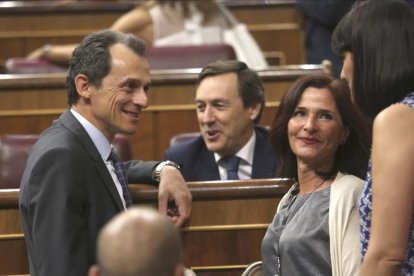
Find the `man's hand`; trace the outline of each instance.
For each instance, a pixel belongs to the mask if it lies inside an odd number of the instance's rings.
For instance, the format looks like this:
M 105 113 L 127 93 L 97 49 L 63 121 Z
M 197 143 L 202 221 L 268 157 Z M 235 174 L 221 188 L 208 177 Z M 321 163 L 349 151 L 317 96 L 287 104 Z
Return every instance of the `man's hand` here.
M 161 213 L 166 214 L 171 217 L 173 223 L 178 227 L 180 226 L 189 218 L 191 211 L 192 196 L 179 170 L 171 166 L 164 166 L 161 171 L 160 175 L 159 192 L 158 196 L 159 210 Z

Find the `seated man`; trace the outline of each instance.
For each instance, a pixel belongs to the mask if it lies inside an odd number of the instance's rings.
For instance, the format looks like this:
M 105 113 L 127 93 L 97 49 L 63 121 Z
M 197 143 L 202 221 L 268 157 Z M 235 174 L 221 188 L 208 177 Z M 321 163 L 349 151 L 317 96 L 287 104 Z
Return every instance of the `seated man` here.
M 100 276 L 98 275 L 113 276 L 127 275 L 131 276 L 146 275 L 171 276 L 194 275 L 191 270 L 184 270 L 182 263 L 182 255 L 181 242 L 178 230 L 167 217 L 152 209 L 143 207 L 132 207 L 125 212 L 121 213 L 116 216 L 103 227 L 98 237 L 97 254 L 98 264 L 91 266 L 88 276 Z
M 197 116 L 200 128 L 201 135 L 194 140 L 167 149 L 164 155 L 164 159 L 172 160 L 180 164 L 183 175 L 186 181 L 201 181 L 234 179 L 269 178 L 273 177 L 276 169 L 276 160 L 269 142 L 268 131 L 264 128 L 257 126 L 262 114 L 265 104 L 264 89 L 258 75 L 247 67 L 245 63 L 237 61 L 218 61 L 208 65 L 200 72 L 196 94 Z

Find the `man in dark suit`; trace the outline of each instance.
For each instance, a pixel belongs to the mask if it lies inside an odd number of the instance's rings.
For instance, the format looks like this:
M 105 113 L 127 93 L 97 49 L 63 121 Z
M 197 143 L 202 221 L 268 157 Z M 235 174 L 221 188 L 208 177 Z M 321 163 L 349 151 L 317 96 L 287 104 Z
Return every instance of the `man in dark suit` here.
M 53 125 L 42 133 L 38 141 L 34 146 L 28 160 L 21 184 L 19 204 L 30 264 L 30 272 L 31 276 L 70 275 L 86 275 L 90 266 L 96 262 L 96 241 L 100 228 L 116 214 L 131 205 L 131 199 L 127 185 L 127 173 L 130 181 L 148 182 L 156 184 L 159 180 L 160 204 L 159 208 L 162 213 L 167 213 L 168 198 L 174 199 L 178 209 L 174 214 L 173 222 L 179 226 L 189 215 L 191 204 L 191 196 L 179 171 L 172 166 L 164 166 L 155 162 L 132 161 L 126 164 L 126 173 L 122 165 L 112 153 L 112 142 L 116 133 L 131 134 L 136 132 L 141 110 L 148 105 L 147 91 L 150 83 L 149 67 L 145 57 L 145 43 L 134 36 L 105 30 L 88 35 L 74 51 L 67 78 L 69 110 L 65 111 Z
M 235 61 L 219 61 L 208 65 L 200 72 L 196 94 L 197 116 L 201 132 L 199 137 L 191 141 L 167 149 L 163 159 L 172 160 L 180 164 L 185 181 L 202 181 L 226 179 L 270 178 L 275 176 L 276 164 L 276 159 L 271 148 L 267 129 L 258 126 L 265 104 L 264 90 L 260 79 L 256 73 L 248 68 L 243 62 Z M 235 158 L 235 169 L 229 170 L 227 161 Z

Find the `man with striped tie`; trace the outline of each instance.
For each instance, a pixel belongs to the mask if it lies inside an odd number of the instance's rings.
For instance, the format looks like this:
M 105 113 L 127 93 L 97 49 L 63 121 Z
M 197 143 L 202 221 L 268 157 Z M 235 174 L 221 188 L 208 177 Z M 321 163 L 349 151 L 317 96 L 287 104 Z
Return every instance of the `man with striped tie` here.
M 159 184 L 160 197 L 159 208 L 162 213 L 166 214 L 169 199 L 173 199 L 178 208 L 171 219 L 179 227 L 189 215 L 191 207 L 191 196 L 180 172 L 174 167 L 174 163 L 145 162 L 136 160 L 123 164 L 113 152 L 111 143 L 117 133 L 132 134 L 136 132 L 141 111 L 148 106 L 147 92 L 150 84 L 149 66 L 145 57 L 145 43 L 133 35 L 104 30 L 88 35 L 74 51 L 67 78 L 68 99 L 69 107 L 52 126 L 43 132 L 30 154 L 21 184 L 19 204 L 30 263 L 30 276 L 67 275 L 86 275 L 90 266 L 96 263 L 96 241 L 100 228 L 116 214 L 132 204 L 127 185 L 126 177 L 131 181 Z

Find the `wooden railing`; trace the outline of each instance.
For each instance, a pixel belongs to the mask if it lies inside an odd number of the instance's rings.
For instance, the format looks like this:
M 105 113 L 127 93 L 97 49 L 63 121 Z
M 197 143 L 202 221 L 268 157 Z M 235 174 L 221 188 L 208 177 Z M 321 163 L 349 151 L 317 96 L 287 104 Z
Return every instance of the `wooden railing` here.
M 184 261 L 186 266 L 191 268 L 199 275 L 240 275 L 244 268 L 250 263 L 260 259 L 260 248 L 262 240 L 269 223 L 272 221 L 278 202 L 291 186 L 293 181 L 281 179 L 264 179 L 260 180 L 215 181 L 205 182 L 189 182 L 188 186 L 193 196 L 193 200 L 191 217 L 181 229 L 184 249 Z M 26 248 L 18 210 L 18 190 L 0 190 L 0 258 L 2 262 L 0 269 L 0 275 L 9 274 L 24 274 L 29 272 Z M 134 203 L 141 205 L 157 206 L 157 188 L 152 186 L 140 184 L 129 185 Z

